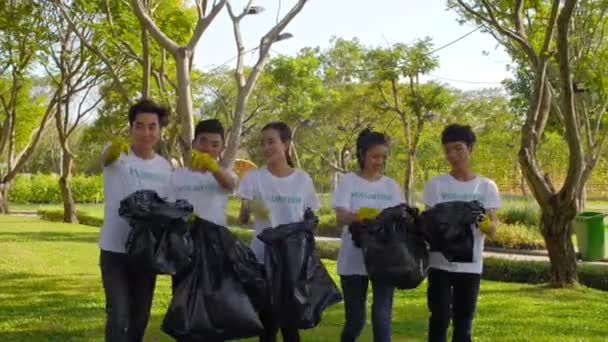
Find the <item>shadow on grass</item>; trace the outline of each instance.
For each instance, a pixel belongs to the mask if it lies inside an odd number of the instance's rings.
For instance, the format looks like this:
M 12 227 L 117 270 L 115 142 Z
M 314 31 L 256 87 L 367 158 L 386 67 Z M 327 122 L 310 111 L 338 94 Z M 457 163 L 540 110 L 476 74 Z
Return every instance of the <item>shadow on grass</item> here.
M 103 337 L 104 304 L 99 295 L 101 287 L 98 277 L 91 275 L 74 274 L 68 277 L 62 276 L 42 276 L 37 274 L 23 273 L 8 273 L 0 274 L 0 342 L 20 341 L 86 341 L 99 340 Z
M 89 233 L 81 232 L 58 232 L 48 231 L 50 232 L 42 231 L 27 231 L 19 230 L 14 232 L 0 232 L 0 242 L 11 242 L 34 241 L 41 241 L 45 242 L 52 241 L 73 242 L 84 243 L 94 243 L 98 241 L 99 235 L 98 231 Z

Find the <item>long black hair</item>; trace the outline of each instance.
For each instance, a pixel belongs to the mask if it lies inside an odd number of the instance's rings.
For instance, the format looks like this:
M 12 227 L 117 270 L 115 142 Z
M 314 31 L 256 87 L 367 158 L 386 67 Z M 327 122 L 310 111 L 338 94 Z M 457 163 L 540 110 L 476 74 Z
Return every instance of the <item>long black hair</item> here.
M 274 130 L 278 132 L 282 143 L 286 145 L 285 156 L 286 156 L 286 160 L 289 166 L 293 168 L 294 166 L 293 162 L 290 155 L 290 149 L 292 137 L 292 133 L 290 127 L 286 123 L 279 121 L 269 123 L 262 128 L 262 132 L 270 129 Z
M 359 135 L 357 139 L 356 146 L 356 155 L 359 166 L 362 171 L 364 168 L 364 164 L 366 152 L 372 147 L 378 145 L 382 145 L 389 146 L 389 140 L 388 136 L 382 133 L 375 131 L 373 131 L 369 128 L 365 128 Z

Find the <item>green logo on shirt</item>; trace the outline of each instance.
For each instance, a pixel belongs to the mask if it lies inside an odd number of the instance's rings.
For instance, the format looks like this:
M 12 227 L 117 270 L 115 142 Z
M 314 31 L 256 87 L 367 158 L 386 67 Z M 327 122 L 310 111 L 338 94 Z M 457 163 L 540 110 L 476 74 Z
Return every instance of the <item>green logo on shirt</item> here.
M 292 196 L 273 195 L 270 197 L 270 201 L 275 203 L 290 204 L 298 204 L 302 203 L 302 197 Z
M 352 194 L 351 192 L 351 199 L 365 199 L 372 200 L 387 201 L 391 201 L 393 200 L 393 196 L 388 194 L 378 193 L 353 192 Z
M 219 186 L 217 184 L 211 183 L 206 183 L 208 184 L 190 185 L 181 185 L 176 187 L 177 192 L 201 192 L 205 193 L 216 192 L 220 190 Z
M 442 201 L 463 201 L 467 202 L 474 201 L 480 201 L 480 203 L 483 199 L 483 195 L 476 193 L 441 193 L 440 196 L 441 194 Z
M 163 175 L 152 172 L 137 168 L 131 167 L 129 167 L 129 174 L 138 178 L 140 181 L 145 180 L 160 183 L 162 183 L 167 181 L 167 177 Z

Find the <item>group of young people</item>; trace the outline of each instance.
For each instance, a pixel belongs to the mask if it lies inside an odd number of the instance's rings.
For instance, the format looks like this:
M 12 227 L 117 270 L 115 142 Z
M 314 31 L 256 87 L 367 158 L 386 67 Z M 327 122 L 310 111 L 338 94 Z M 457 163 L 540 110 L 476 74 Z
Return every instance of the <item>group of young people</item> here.
M 136 190 L 153 190 L 168 200 L 184 199 L 191 203 L 197 216 L 220 225 L 226 226 L 226 208 L 229 196 L 235 193 L 242 201 L 240 221 L 247 224 L 253 215 L 254 237 L 270 227 L 302 221 L 305 209 L 318 209 L 320 205 L 312 179 L 305 171 L 293 167 L 289 154 L 292 130 L 283 122 L 271 122 L 262 128 L 260 145 L 266 165 L 249 171 L 239 180 L 234 172 L 221 167 L 219 163 L 224 147 L 224 129 L 218 120 L 204 120 L 197 124 L 192 146 L 196 156 L 190 166 L 174 169 L 168 161 L 153 151 L 168 120 L 167 110 L 146 99 L 132 106 L 128 114 L 130 139 L 128 143 L 115 140 L 103 151 L 105 216 L 99 243 L 102 280 L 106 298 L 106 341 L 142 341 L 149 318 L 156 278 L 143 270 L 128 257 L 124 248 L 131 228 L 118 214 L 120 200 Z M 452 341 L 470 341 L 473 320 L 480 283 L 484 235 L 495 232 L 497 221 L 495 211 L 502 205 L 495 182 L 472 172 L 471 157 L 476 139 L 470 127 L 453 124 L 444 129 L 441 139 L 451 172 L 430 179 L 424 189 L 423 202 L 428 207 L 451 201 L 479 201 L 484 205 L 492 221 L 491 229 L 483 233 L 472 225 L 475 242 L 473 263 L 450 263 L 439 253 L 430 252 L 428 284 L 429 341 L 446 341 L 449 323 L 453 322 Z M 347 227 L 352 223 L 372 217 L 382 210 L 405 202 L 400 184 L 383 174 L 389 151 L 389 138 L 382 133 L 366 129 L 357 136 L 356 146 L 357 170 L 343 175 L 333 194 L 332 205 L 339 225 L 344 226 L 337 266 L 344 298 L 345 322 L 340 339 L 344 342 L 357 340 L 365 327 L 368 287 L 372 287 L 372 329 L 375 342 L 390 341 L 394 287 L 370 280 L 367 275 L 362 251 L 354 245 Z M 275 341 L 279 329 L 286 342 L 301 340 L 297 327 L 280 326 L 270 312 L 259 312 L 265 330 L 259 341 Z M 264 260 L 264 243 L 254 238 L 251 247 L 261 264 Z

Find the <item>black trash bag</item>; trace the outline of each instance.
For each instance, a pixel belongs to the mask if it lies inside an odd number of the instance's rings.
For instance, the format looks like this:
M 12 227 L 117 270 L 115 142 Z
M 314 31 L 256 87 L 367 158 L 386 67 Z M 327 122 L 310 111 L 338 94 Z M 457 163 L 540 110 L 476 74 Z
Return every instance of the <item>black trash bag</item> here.
M 365 263 L 370 279 L 392 285 L 400 289 L 412 289 L 418 287 L 426 277 L 428 272 L 428 247 L 423 236 L 418 227 L 418 209 L 409 207 L 405 205 L 399 205 L 394 207 L 384 209 L 375 219 L 353 224 L 349 227 L 355 246 L 362 248 Z
M 308 329 L 316 326 L 320 323 L 323 311 L 330 306 L 341 301 L 342 297 L 340 292 L 322 263 L 315 246 L 313 231 L 318 222 L 317 218 L 311 210 L 307 208 L 303 222 L 281 225 L 271 229 L 265 230 L 257 237 L 266 244 L 265 253 L 265 268 L 271 295 L 270 308 L 277 322 L 282 326 L 292 326 L 301 329 Z
M 226 228 L 198 218 L 193 225 L 191 233 L 195 249 L 192 267 L 174 277 L 173 296 L 162 325 L 162 330 L 177 339 L 188 339 L 210 341 L 221 341 L 259 336 L 264 329 L 242 279 L 249 283 L 264 280 L 259 267 L 256 262 L 257 272 L 242 261 L 250 258 L 249 252 L 244 251 L 236 243 L 234 235 Z M 230 248 L 237 248 L 238 252 L 230 252 Z
M 192 252 L 192 245 L 189 232 L 188 219 L 193 211 L 193 207 L 187 201 L 181 200 L 171 203 L 161 199 L 155 191 L 147 190 L 141 190 L 131 194 L 120 202 L 119 215 L 127 221 L 132 228 L 125 246 L 127 254 L 134 259 L 144 268 L 155 274 L 165 274 L 174 275 L 190 264 Z
M 471 228 L 472 225 L 477 225 L 483 217 L 485 210 L 479 201 L 474 201 L 470 202 L 458 201 L 448 202 L 440 203 L 424 211 L 420 216 L 420 221 L 421 229 L 430 245 L 430 250 L 441 252 L 448 261 L 468 263 L 474 262 L 474 237 Z

